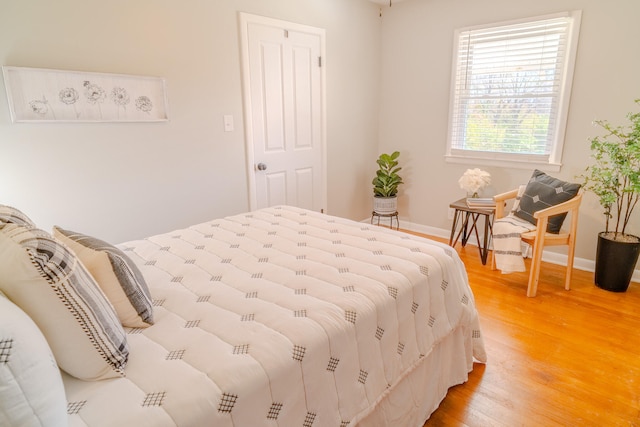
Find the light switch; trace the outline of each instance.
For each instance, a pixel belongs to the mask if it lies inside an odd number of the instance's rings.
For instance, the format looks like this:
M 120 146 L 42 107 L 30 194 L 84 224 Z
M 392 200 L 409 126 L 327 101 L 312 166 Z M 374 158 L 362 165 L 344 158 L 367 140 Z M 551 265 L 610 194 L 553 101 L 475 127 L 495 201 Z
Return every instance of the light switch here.
M 224 127 L 224 131 L 226 132 L 230 132 L 234 131 L 234 123 L 233 116 L 231 115 L 224 115 L 223 117 Z

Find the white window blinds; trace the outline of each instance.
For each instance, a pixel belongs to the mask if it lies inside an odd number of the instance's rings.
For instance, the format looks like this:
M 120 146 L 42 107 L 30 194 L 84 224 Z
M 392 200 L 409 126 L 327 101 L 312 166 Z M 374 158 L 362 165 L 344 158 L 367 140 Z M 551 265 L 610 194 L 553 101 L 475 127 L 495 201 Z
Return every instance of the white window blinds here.
M 571 85 L 566 83 L 573 66 L 572 38 L 573 14 L 543 18 L 537 18 L 524 22 L 458 31 L 456 55 L 452 86 L 452 102 L 449 138 L 449 153 L 464 152 L 517 154 L 527 158 L 549 161 L 564 133 L 565 103 L 570 93 L 564 93 Z

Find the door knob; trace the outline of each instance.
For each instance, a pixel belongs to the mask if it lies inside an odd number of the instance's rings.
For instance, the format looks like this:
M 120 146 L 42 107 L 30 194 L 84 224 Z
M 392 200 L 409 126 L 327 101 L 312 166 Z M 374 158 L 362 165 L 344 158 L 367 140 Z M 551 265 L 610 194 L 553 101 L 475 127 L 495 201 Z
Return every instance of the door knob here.
M 263 171 L 267 169 L 267 165 L 261 162 L 257 164 L 257 169 L 261 171 Z

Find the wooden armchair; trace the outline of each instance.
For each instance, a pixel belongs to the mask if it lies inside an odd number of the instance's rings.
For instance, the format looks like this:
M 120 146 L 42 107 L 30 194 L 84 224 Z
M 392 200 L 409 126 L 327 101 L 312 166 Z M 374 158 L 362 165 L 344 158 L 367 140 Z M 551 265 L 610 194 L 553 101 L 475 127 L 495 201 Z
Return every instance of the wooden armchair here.
M 544 246 L 568 245 L 568 252 L 567 267 L 565 281 L 565 290 L 570 289 L 575 250 L 575 243 L 578 219 L 578 212 L 582 197 L 582 189 L 576 196 L 569 200 L 534 213 L 533 217 L 537 220 L 536 229 L 532 231 L 521 233 L 521 240 L 532 246 L 532 257 L 527 292 L 528 297 L 536 297 L 540 273 L 541 261 Z M 549 217 L 562 213 L 570 213 L 570 222 L 568 231 L 561 230 L 559 234 L 546 233 Z M 494 196 L 496 203 L 495 220 L 506 216 L 505 210 L 506 201 L 517 198 L 518 188 L 498 195 Z M 495 256 L 492 256 L 491 269 L 496 270 Z

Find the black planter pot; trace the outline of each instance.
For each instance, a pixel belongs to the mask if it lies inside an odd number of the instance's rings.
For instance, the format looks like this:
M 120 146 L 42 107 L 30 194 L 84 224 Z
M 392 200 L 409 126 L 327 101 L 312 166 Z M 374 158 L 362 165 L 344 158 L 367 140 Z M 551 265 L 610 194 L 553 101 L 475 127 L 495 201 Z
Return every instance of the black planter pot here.
M 602 236 L 606 233 L 600 232 L 598 238 L 595 272 L 595 283 L 597 287 L 614 292 L 625 292 L 628 288 L 630 282 L 640 253 L 640 238 L 636 238 L 638 242 L 629 242 L 615 241 Z

